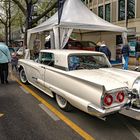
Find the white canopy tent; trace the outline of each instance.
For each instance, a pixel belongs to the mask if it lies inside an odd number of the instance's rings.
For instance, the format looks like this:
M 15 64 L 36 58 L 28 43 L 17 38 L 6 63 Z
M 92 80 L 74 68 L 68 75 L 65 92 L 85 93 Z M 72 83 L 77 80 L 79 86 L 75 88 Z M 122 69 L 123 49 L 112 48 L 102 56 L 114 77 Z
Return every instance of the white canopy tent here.
M 95 14 L 87 8 L 81 0 L 66 0 L 65 4 L 64 5 L 60 22 L 59 26 L 58 23 L 58 12 L 56 13 L 50 18 L 36 27 L 29 30 L 28 31 L 27 41 L 27 45 L 30 45 L 30 41 L 33 35 L 34 34 L 39 32 L 48 31 L 53 31 L 54 36 L 55 46 L 56 49 L 60 49 L 64 47 L 70 36 L 72 32 L 78 32 L 82 33 L 88 30 L 93 31 L 104 31 L 119 32 L 123 33 L 127 32 L 126 28 L 114 25 L 102 19 Z M 125 37 L 126 37 L 125 33 L 124 36 Z M 60 32 L 57 31 L 59 30 Z

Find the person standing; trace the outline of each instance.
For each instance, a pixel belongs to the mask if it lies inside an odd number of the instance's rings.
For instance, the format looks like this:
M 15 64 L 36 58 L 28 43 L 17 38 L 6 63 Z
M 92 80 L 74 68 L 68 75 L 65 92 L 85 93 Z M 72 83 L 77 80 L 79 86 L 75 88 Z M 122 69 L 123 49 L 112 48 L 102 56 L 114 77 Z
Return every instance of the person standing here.
M 2 39 L 0 39 L 0 72 L 1 84 L 3 84 L 5 83 L 3 82 L 8 83 L 8 79 L 7 81 L 8 75 L 8 64 L 11 60 L 11 57 L 10 52 L 7 45 L 2 42 Z
M 129 57 L 130 48 L 127 42 L 124 46 L 123 44 L 122 51 L 122 60 L 124 61 L 123 64 L 123 69 L 128 70 L 128 67 Z
M 37 34 L 35 39 L 33 43 L 34 46 L 33 47 L 34 59 L 37 59 L 39 55 L 39 52 L 41 48 L 41 42 L 39 38 L 39 34 Z
M 136 66 L 140 65 L 139 64 L 140 52 L 140 42 L 138 41 L 137 40 L 135 50 L 136 56 L 135 54 L 136 58 Z
M 11 63 L 12 69 L 13 71 L 15 67 L 16 72 L 18 70 L 17 66 L 18 62 L 18 58 L 16 53 L 14 53 L 16 52 L 12 53 Z
M 103 41 L 100 46 L 99 51 L 100 52 L 104 53 L 107 57 L 110 62 L 111 59 L 111 53 L 107 46 L 105 45 L 104 41 Z
M 51 49 L 51 40 L 49 38 L 49 40 L 45 42 L 44 47 L 45 45 L 45 49 Z

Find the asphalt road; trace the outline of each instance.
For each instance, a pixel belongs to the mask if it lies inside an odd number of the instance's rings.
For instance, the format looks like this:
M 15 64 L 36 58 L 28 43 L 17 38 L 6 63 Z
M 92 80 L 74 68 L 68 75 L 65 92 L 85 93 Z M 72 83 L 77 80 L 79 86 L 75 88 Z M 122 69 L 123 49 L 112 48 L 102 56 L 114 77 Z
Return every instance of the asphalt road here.
M 12 76 L 9 85 L 0 85 L 0 140 L 80 140 L 84 139 L 103 140 L 140 140 L 140 114 L 129 111 L 122 112 L 128 115 L 134 117 L 134 113 L 137 118 L 135 119 L 126 116 L 121 114 L 115 114 L 111 115 L 104 121 L 97 118 L 89 115 L 75 108 L 72 112 L 63 112 L 57 105 L 54 99 L 49 97 L 37 89 L 30 85 L 22 87 Z
M 15 81 L 10 81 L 8 85 L 0 85 L 0 117 L 0 140 L 82 140 L 83 138 L 79 135 L 62 121 L 60 119 L 56 120 L 52 119 L 41 107 L 41 103 L 30 94 L 29 94 L 23 90 L 19 84 Z

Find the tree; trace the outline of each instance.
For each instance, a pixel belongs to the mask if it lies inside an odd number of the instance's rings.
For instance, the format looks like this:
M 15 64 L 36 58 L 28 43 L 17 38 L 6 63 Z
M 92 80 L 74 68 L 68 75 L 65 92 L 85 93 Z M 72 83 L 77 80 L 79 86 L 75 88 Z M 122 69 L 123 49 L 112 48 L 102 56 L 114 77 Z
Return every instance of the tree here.
M 46 7 L 36 18 L 32 19 L 33 6 L 36 4 L 38 4 L 38 0 L 23 0 L 25 1 L 21 0 L 23 1 L 17 0 L 12 0 L 19 8 L 22 12 L 25 17 L 25 31 L 24 40 L 24 44 L 27 45 L 27 30 L 33 27 L 33 25 L 39 21 L 39 20 L 45 16 L 56 7 L 57 1 L 58 0 L 52 0 L 48 2 L 48 0 L 46 0 L 47 5 Z
M 8 0 L 1 0 L 0 5 L 1 12 L 0 16 L 1 30 L 2 32 L 2 29 L 3 31 L 2 26 L 4 26 L 5 31 L 2 35 L 3 37 L 5 33 L 5 41 L 7 45 L 11 44 L 11 28 L 13 29 L 14 26 L 17 30 L 18 25 L 19 26 L 22 28 L 23 23 L 22 22 L 22 17 L 23 17 L 21 12 L 19 10 L 15 4 Z
M 8 10 L 8 3 L 4 1 L 2 1 L 2 3 L 1 8 L 3 12 L 0 14 L 0 22 L 4 25 L 5 33 L 5 41 L 7 45 L 8 43 L 8 25 L 9 27 L 8 23 L 8 19 L 9 21 L 8 16 L 9 18 L 8 13 L 9 15 Z

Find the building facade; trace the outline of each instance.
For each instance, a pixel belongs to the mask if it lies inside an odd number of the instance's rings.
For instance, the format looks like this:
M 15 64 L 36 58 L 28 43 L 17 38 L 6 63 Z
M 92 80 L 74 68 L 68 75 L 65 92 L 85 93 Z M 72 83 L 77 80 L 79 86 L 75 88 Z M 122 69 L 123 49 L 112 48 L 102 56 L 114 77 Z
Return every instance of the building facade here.
M 137 38 L 140 39 L 140 11 L 139 7 L 140 3 L 140 0 L 83 0 L 85 4 L 89 7 L 89 9 L 102 18 L 112 23 L 123 27 L 127 27 L 128 31 L 128 40 L 135 39 Z
M 131 62 L 129 63 L 135 63 L 135 44 L 136 44 L 135 42 L 137 39 L 140 40 L 140 10 L 139 6 L 140 4 L 140 0 L 83 0 L 83 1 L 91 11 L 92 11 L 100 17 L 107 21 L 120 26 L 125 27 L 129 30 L 128 31 L 127 37 L 130 44 L 131 50 L 131 51 L 130 55 L 132 59 L 130 59 Z M 116 48 L 111 48 L 114 53 L 115 51 L 114 49 L 116 49 L 116 52 L 113 56 L 117 59 L 118 55 L 122 55 L 120 54 L 117 54 L 117 52 L 119 53 L 120 48 L 119 50 L 117 47 L 121 42 L 121 35 L 115 35 L 115 36 L 112 33 L 112 37 L 113 39 L 113 35 L 116 39 L 115 38 L 115 42 L 109 42 L 112 40 L 107 40 L 109 45 L 115 43 L 116 47 Z

